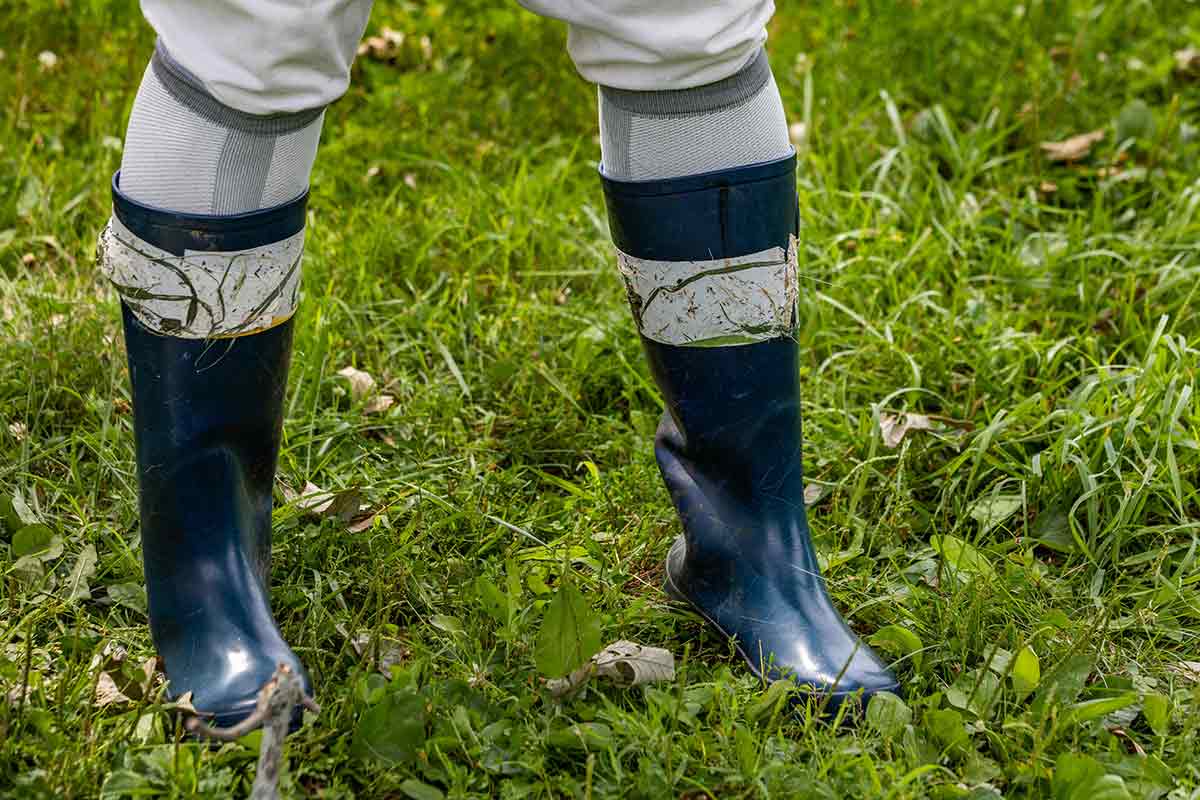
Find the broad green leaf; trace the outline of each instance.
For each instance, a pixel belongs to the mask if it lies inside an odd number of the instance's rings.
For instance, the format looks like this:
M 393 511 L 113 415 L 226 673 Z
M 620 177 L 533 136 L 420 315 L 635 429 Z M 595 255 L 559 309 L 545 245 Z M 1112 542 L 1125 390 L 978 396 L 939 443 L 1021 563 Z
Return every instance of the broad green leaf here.
M 922 641 L 915 633 L 899 625 L 892 624 L 884 627 L 875 632 L 868 640 L 869 645 L 893 655 L 896 659 L 912 656 L 911 660 L 915 669 L 919 672 L 922 664 Z
M 1107 774 L 1105 767 L 1090 756 L 1065 752 L 1056 762 L 1051 782 L 1051 787 L 1054 800 L 1131 800 L 1131 796 L 1119 776 Z
M 735 729 L 734 740 L 735 748 L 739 764 L 744 775 L 750 776 L 758 773 L 760 751 L 755 737 L 746 726 L 739 726 Z
M 29 506 L 20 490 L 15 490 L 9 500 L 9 506 L 12 512 L 12 517 L 9 521 L 13 532 L 25 526 L 40 523 L 41 521 Z
M 430 624 L 442 631 L 449 634 L 454 635 L 465 634 L 465 629 L 461 621 L 456 617 L 448 615 L 436 614 L 430 618 Z
M 399 787 L 404 794 L 412 800 L 443 800 L 445 796 L 441 790 L 435 787 L 418 780 L 409 778 L 402 782 Z
M 147 595 L 144 586 L 135 582 L 128 582 L 107 586 L 107 594 L 115 604 L 137 612 L 143 615 L 148 613 Z
M 781 709 L 787 701 L 789 697 L 797 691 L 797 686 L 791 679 L 781 679 L 772 682 L 762 696 L 748 706 L 745 713 L 747 720 L 755 723 L 768 721 L 776 711 Z
M 49 527 L 43 524 L 25 525 L 14 534 L 12 542 L 12 552 L 15 557 L 32 556 L 42 561 L 48 561 L 60 557 L 63 550 L 61 538 L 55 535 Z
M 952 571 L 969 576 L 978 576 L 989 579 L 994 578 L 996 574 L 994 569 L 983 554 L 970 544 L 956 537 L 948 535 L 935 535 L 930 538 L 930 544 Z
M 613 744 L 613 735 L 610 727 L 602 723 L 585 722 L 556 729 L 550 732 L 546 739 L 548 745 L 555 748 L 577 750 L 606 750 Z
M 989 669 L 979 669 L 965 672 L 959 675 L 950 688 L 945 691 L 945 698 L 950 705 L 969 712 L 976 717 L 982 717 L 993 704 L 996 696 L 1000 689 L 1000 678 Z
M 1078 544 L 1070 531 L 1069 516 L 1066 507 L 1057 503 L 1039 513 L 1032 526 L 1031 535 L 1034 540 L 1046 547 L 1061 553 L 1072 553 L 1078 551 Z
M 476 592 L 485 611 L 501 625 L 507 624 L 509 616 L 509 603 L 507 597 L 487 576 L 481 575 L 476 578 L 475 583 Z
M 1040 682 L 1040 662 L 1038 656 L 1029 646 L 1025 646 L 1015 657 L 1010 675 L 1014 690 L 1022 697 L 1034 691 Z
M 42 183 L 35 175 L 29 175 L 24 182 L 16 206 L 17 216 L 26 217 L 30 216 L 40 203 L 42 198 Z
M 941 709 L 926 712 L 923 719 L 925 727 L 945 751 L 957 755 L 965 754 L 970 748 L 970 737 L 966 730 L 962 714 L 958 711 L 951 709 Z
M 1070 618 L 1062 611 L 1058 609 L 1049 609 L 1043 615 L 1038 623 L 1039 627 L 1043 627 L 1047 626 L 1056 628 L 1060 630 L 1067 630 L 1072 627 Z
M 1118 695 L 1085 701 L 1075 704 L 1068 708 L 1064 718 L 1064 724 L 1077 724 L 1099 718 L 1134 704 L 1137 700 L 1137 694 L 1133 692 L 1125 692 Z
M 1041 716 L 1054 706 L 1073 702 L 1082 691 L 1094 665 L 1090 657 L 1080 654 L 1076 654 L 1065 659 L 1043 680 L 1033 702 L 1033 711 Z
M 421 694 L 412 691 L 387 693 L 381 701 L 362 714 L 355 728 L 351 751 L 356 757 L 375 760 L 388 764 L 405 763 L 413 761 L 426 740 L 426 700 Z
M 1142 713 L 1152 730 L 1161 737 L 1169 733 L 1170 725 L 1171 703 L 1167 696 L 1156 693 L 1150 693 L 1144 696 L 1142 703 Z
M 970 508 L 969 515 L 981 525 L 981 533 L 985 533 L 1006 520 L 1021 508 L 1023 503 L 1022 495 L 1017 494 L 992 494 L 979 499 Z
M 13 534 L 22 527 L 26 524 L 20 519 L 14 506 L 12 498 L 8 497 L 0 497 L 0 532 L 9 535 Z
M 118 800 L 129 797 L 146 797 L 159 795 L 162 787 L 156 783 L 152 777 L 133 770 L 123 769 L 111 772 L 105 779 L 100 792 L 101 800 Z
M 513 559 L 507 559 L 505 566 L 506 573 L 505 576 L 507 600 L 510 608 L 515 609 L 519 608 L 523 593 L 523 589 L 520 569 L 517 564 Z
M 1134 138 L 1138 138 L 1146 140 L 1152 138 L 1156 126 L 1153 112 L 1149 106 L 1144 100 L 1138 98 L 1131 101 L 1122 108 L 1118 115 L 1116 122 L 1116 137 L 1118 143 Z
M 601 649 L 601 620 L 592 610 L 579 590 L 570 581 L 564 581 L 559 587 L 547 608 L 535 645 L 534 657 L 538 670 L 545 676 L 551 678 L 561 677 L 580 666 Z
M 76 559 L 66 583 L 66 594 L 69 601 L 85 600 L 90 597 L 89 581 L 95 574 L 98 555 L 94 545 L 89 542 L 82 550 Z
M 870 699 L 866 711 L 866 719 L 869 725 L 885 737 L 892 738 L 898 737 L 912 720 L 912 711 L 901 698 L 889 692 L 881 692 L 876 694 Z

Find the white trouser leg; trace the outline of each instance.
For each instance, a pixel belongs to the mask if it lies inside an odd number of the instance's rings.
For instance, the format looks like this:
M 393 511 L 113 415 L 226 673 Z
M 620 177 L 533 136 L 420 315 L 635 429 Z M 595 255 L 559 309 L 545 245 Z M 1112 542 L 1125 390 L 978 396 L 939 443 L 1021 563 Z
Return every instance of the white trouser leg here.
M 204 91 L 227 107 L 253 115 L 296 113 L 324 107 L 342 95 L 348 87 L 350 68 L 371 11 L 371 0 L 141 0 L 142 11 L 159 36 L 160 44 L 176 63 L 197 79 Z
M 569 23 L 568 50 L 582 76 L 593 83 L 619 89 L 649 91 L 686 89 L 717 82 L 738 72 L 751 60 L 766 40 L 765 26 L 774 12 L 774 0 L 517 0 L 523 6 L 536 13 Z

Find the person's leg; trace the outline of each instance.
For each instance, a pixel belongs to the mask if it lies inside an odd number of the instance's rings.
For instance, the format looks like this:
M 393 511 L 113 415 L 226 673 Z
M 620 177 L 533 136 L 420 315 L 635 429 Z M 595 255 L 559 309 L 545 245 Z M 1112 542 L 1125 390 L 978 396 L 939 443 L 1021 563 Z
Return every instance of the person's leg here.
M 812 548 L 803 498 L 797 302 L 797 206 L 794 154 L 788 142 L 785 114 L 762 46 L 773 5 L 769 0 L 717 0 L 713 2 L 606 0 L 583 4 L 560 0 L 522 0 L 526 7 L 570 22 L 569 49 L 582 75 L 600 84 L 602 178 L 619 265 L 652 372 L 667 405 L 656 438 L 656 457 L 684 529 L 667 556 L 667 591 L 686 601 L 735 644 L 756 674 L 772 678 L 787 676 L 833 702 L 896 688 L 896 679 L 877 656 L 851 631 L 831 603 Z
M 134 413 L 143 557 L 152 635 L 164 662 L 172 697 L 190 693 L 194 707 L 225 726 L 252 712 L 258 691 L 282 662 L 304 676 L 299 660 L 282 639 L 271 614 L 267 590 L 272 494 L 303 245 L 307 188 L 326 105 L 345 92 L 352 58 L 369 13 L 370 0 L 310 2 L 143 0 L 143 10 L 160 37 L 131 112 L 120 173 L 113 180 L 113 215 L 100 240 L 100 264 L 121 298 Z

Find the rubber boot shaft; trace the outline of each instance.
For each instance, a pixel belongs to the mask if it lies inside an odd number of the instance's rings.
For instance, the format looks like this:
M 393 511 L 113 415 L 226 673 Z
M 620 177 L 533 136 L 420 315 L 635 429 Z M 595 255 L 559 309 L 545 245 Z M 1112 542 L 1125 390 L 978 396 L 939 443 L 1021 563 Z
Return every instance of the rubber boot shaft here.
M 152 636 L 164 662 L 172 697 L 191 692 L 193 705 L 223 727 L 235 723 L 253 710 L 257 694 L 281 662 L 301 674 L 307 693 L 312 690 L 300 662 L 281 637 L 271 613 L 268 590 L 273 485 L 279 446 L 293 328 L 291 320 L 261 332 L 234 338 L 187 339 L 151 332 L 124 303 L 122 309 L 132 393 L 138 472 L 142 548 Z M 161 248 L 173 238 L 189 244 L 208 243 L 212 250 L 233 250 L 211 217 L 194 226 L 186 217 L 155 217 L 157 225 L 133 225 L 128 220 L 147 213 L 144 206 L 121 220 L 135 233 Z M 129 210 L 129 199 L 116 193 L 116 213 Z
M 766 679 L 788 678 L 829 700 L 831 710 L 849 696 L 865 697 L 897 687 L 896 679 L 880 659 L 851 631 L 830 600 L 813 550 L 803 497 L 799 348 L 793 335 L 728 346 L 682 346 L 642 337 L 644 350 L 666 406 L 655 441 L 656 458 L 684 530 L 670 551 L 667 566 L 667 590 L 683 599 L 734 643 L 754 673 Z M 776 162 L 675 180 L 628 182 L 604 179 L 611 229 L 618 249 L 636 258 L 675 261 L 732 259 L 776 247 L 789 249 L 798 230 L 793 157 Z

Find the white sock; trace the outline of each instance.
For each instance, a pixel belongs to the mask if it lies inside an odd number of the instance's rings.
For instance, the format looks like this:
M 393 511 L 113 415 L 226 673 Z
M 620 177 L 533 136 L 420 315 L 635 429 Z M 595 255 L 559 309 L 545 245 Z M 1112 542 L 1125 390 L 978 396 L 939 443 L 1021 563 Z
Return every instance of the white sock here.
M 230 215 L 264 209 L 290 201 L 307 189 L 323 122 L 323 108 L 294 114 L 256 116 L 225 106 L 208 94 L 197 79 L 170 58 L 160 45 L 148 66 L 134 103 L 125 140 L 119 188 L 131 198 L 145 204 L 184 213 Z
M 733 168 L 786 157 L 791 151 L 783 105 L 764 50 L 733 76 L 715 83 L 691 89 L 654 92 L 643 92 L 600 87 L 600 124 L 603 171 L 609 178 L 636 180 L 671 178 Z

